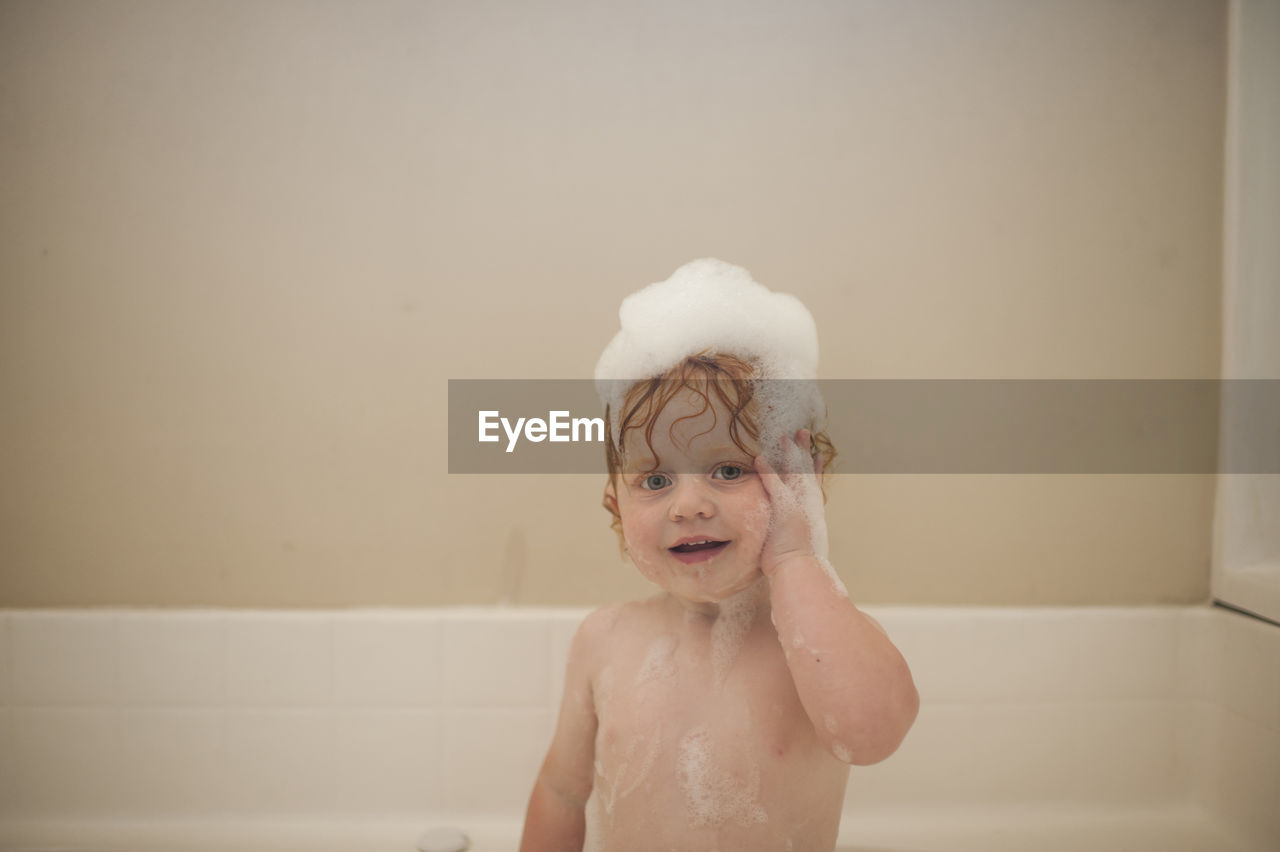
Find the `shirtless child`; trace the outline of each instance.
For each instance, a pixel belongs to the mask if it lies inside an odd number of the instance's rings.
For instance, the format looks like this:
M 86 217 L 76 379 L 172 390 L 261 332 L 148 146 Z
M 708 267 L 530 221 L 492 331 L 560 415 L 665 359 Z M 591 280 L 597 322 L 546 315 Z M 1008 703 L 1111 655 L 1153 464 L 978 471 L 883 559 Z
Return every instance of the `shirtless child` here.
M 529 802 L 520 852 L 596 849 L 606 852 L 783 852 L 829 852 L 835 847 L 849 765 L 873 764 L 893 754 L 915 719 L 919 700 L 906 663 L 880 626 L 853 605 L 824 557 L 826 535 L 817 480 L 834 451 L 812 421 L 779 436 L 775 454 L 759 444 L 772 438 L 761 424 L 772 415 L 760 392 L 761 358 L 739 347 L 688 353 L 654 378 L 629 384 L 611 413 L 605 505 L 613 514 L 631 561 L 663 591 L 649 599 L 600 609 L 586 617 L 571 645 L 558 727 Z M 813 472 L 777 473 L 800 457 Z

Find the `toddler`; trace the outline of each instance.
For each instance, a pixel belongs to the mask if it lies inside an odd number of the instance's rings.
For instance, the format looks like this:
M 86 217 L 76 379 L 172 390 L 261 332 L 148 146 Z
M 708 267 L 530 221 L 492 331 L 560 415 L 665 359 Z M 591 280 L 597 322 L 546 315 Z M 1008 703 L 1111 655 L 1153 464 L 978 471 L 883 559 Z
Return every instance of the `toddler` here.
M 606 607 L 587 616 L 571 643 L 559 721 L 528 806 L 521 852 L 589 849 L 616 852 L 829 852 L 835 847 L 849 764 L 870 765 L 893 754 L 914 720 L 919 701 L 907 664 L 879 625 L 855 607 L 827 561 L 820 477 L 835 452 L 820 429 L 824 410 L 811 381 L 816 371 L 816 332 L 807 310 L 793 297 L 769 292 L 739 268 L 707 259 L 680 268 L 671 279 L 629 296 L 620 312 L 623 327 L 596 367 L 609 425 L 605 503 L 635 567 L 662 590 L 647 600 Z

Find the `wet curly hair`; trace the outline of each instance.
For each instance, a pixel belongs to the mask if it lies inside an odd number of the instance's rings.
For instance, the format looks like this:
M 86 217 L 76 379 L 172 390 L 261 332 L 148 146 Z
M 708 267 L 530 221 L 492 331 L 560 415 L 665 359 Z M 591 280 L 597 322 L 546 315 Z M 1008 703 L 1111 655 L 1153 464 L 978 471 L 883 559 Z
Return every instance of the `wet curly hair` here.
M 650 453 L 657 457 L 652 438 L 657 419 L 665 407 L 677 394 L 687 390 L 702 401 L 702 409 L 676 420 L 669 429 L 669 434 L 683 420 L 696 419 L 708 411 L 716 418 L 716 404 L 729 413 L 729 434 L 734 445 L 753 458 L 759 451 L 759 414 L 755 399 L 755 380 L 759 379 L 759 371 L 751 361 L 733 355 L 705 350 L 687 357 L 661 375 L 639 381 L 630 386 L 623 397 L 616 420 L 617 429 L 607 429 L 605 447 L 608 483 L 614 485 L 626 462 L 624 447 L 628 432 L 641 430 Z M 837 452 L 827 433 L 810 422 L 812 457 L 821 460 L 821 469 L 828 472 Z M 612 516 L 611 526 L 625 552 L 621 521 L 616 501 L 606 489 L 602 505 Z M 612 411 L 606 406 L 606 423 L 613 425 Z

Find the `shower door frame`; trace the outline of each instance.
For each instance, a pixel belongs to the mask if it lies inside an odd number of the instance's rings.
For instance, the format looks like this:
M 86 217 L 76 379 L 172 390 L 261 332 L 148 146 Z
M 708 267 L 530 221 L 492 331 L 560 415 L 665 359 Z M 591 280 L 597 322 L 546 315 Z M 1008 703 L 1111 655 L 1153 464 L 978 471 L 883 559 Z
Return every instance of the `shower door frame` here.
M 1222 289 L 1222 379 L 1280 380 L 1280 239 L 1280 118 L 1280 0 L 1231 0 L 1228 12 L 1227 79 Z M 1280 624 L 1280 473 L 1232 472 L 1217 475 L 1211 588 L 1214 600 Z M 1223 385 L 1219 470 L 1235 471 L 1232 423 L 1239 425 L 1244 411 L 1228 382 Z M 1267 391 L 1267 405 L 1247 407 L 1251 421 L 1245 431 L 1252 435 L 1280 436 L 1280 405 L 1275 404 L 1276 392 Z M 1280 452 L 1266 437 L 1270 455 Z

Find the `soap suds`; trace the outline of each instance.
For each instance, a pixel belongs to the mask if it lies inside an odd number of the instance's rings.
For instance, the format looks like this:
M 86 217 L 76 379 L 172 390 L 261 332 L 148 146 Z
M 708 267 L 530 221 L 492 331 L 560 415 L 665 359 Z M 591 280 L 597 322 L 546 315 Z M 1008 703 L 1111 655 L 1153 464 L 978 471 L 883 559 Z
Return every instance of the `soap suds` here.
M 842 597 L 848 597 L 848 591 L 829 560 L 829 540 L 822 494 L 818 475 L 813 472 L 812 462 L 795 441 L 785 441 L 787 454 L 800 454 L 803 462 L 795 462 L 809 465 L 807 473 L 782 477 L 782 483 L 785 487 L 780 494 L 773 496 L 774 507 L 770 523 L 770 536 L 774 532 L 778 520 L 797 510 L 804 514 L 809 534 L 812 551 L 831 583 L 834 590 Z
M 665 281 L 654 283 L 626 297 L 619 308 L 620 328 L 601 355 L 594 371 L 597 391 L 610 413 L 609 430 L 615 442 L 618 438 L 618 419 L 627 390 L 638 381 L 662 375 L 685 358 L 705 351 L 733 355 L 750 361 L 756 369 L 753 386 L 759 419 L 759 441 L 765 455 L 779 474 L 799 483 L 793 498 L 808 518 L 814 553 L 825 560 L 828 551 L 827 532 L 823 517 L 822 495 L 809 453 L 794 442 L 796 431 L 824 423 L 826 409 L 816 382 L 819 349 L 816 325 L 808 309 L 793 295 L 773 291 L 757 282 L 746 269 L 715 259 L 705 258 L 682 265 Z M 747 523 L 756 524 L 764 520 L 753 513 Z M 764 514 L 776 519 L 781 511 Z
M 751 509 L 745 512 L 742 517 L 742 524 L 746 531 L 757 534 L 764 534 L 768 532 L 772 521 L 772 507 L 767 497 L 761 497 Z
M 647 779 L 659 753 L 662 737 L 661 726 L 650 734 L 639 736 L 630 741 L 612 778 L 605 775 L 601 761 L 596 761 L 595 767 L 600 783 L 601 802 L 605 814 L 611 816 L 618 802 L 632 793 Z
M 834 589 L 841 597 L 849 598 L 848 589 L 838 575 L 834 567 L 826 557 L 821 556 L 817 558 L 819 563 L 823 568 L 833 586 Z
M 720 603 L 720 611 L 711 629 L 711 649 L 713 670 L 717 686 L 723 686 L 762 603 L 762 596 L 767 595 L 768 591 L 761 582 L 756 584 Z
M 674 639 L 669 636 L 661 636 L 651 644 L 636 676 L 636 687 L 642 687 L 656 680 L 669 679 L 676 675 L 674 656 L 676 644 Z
M 685 796 L 687 814 L 692 827 L 719 827 L 730 821 L 742 826 L 762 825 L 768 821 L 767 813 L 759 802 L 760 784 L 760 768 L 754 764 L 750 766 L 745 778 L 735 778 L 733 773 L 716 763 L 709 728 L 700 725 L 680 740 L 677 768 L 677 776 L 680 787 Z
M 804 380 L 817 378 L 818 348 L 816 326 L 810 313 L 794 295 L 773 292 L 754 280 L 747 270 L 719 260 L 709 258 L 692 261 L 676 270 L 668 280 L 650 285 L 624 298 L 619 310 L 621 328 L 602 353 L 594 374 L 604 402 L 618 401 L 630 383 L 662 374 L 686 357 L 708 349 L 758 360 L 763 378 Z
M 734 355 L 751 361 L 756 368 L 755 396 L 759 406 L 761 444 L 772 459 L 781 437 L 823 419 L 826 410 L 817 386 L 818 342 L 815 320 L 801 301 L 791 294 L 774 292 L 754 280 L 746 269 L 707 257 L 684 265 L 665 281 L 654 283 L 626 297 L 619 308 L 620 329 L 606 347 L 595 367 L 598 394 L 611 413 L 610 431 L 617 440 L 617 418 L 627 389 L 637 381 L 659 376 L 687 357 L 706 351 Z M 778 459 L 777 470 L 788 473 L 796 469 L 791 460 Z

